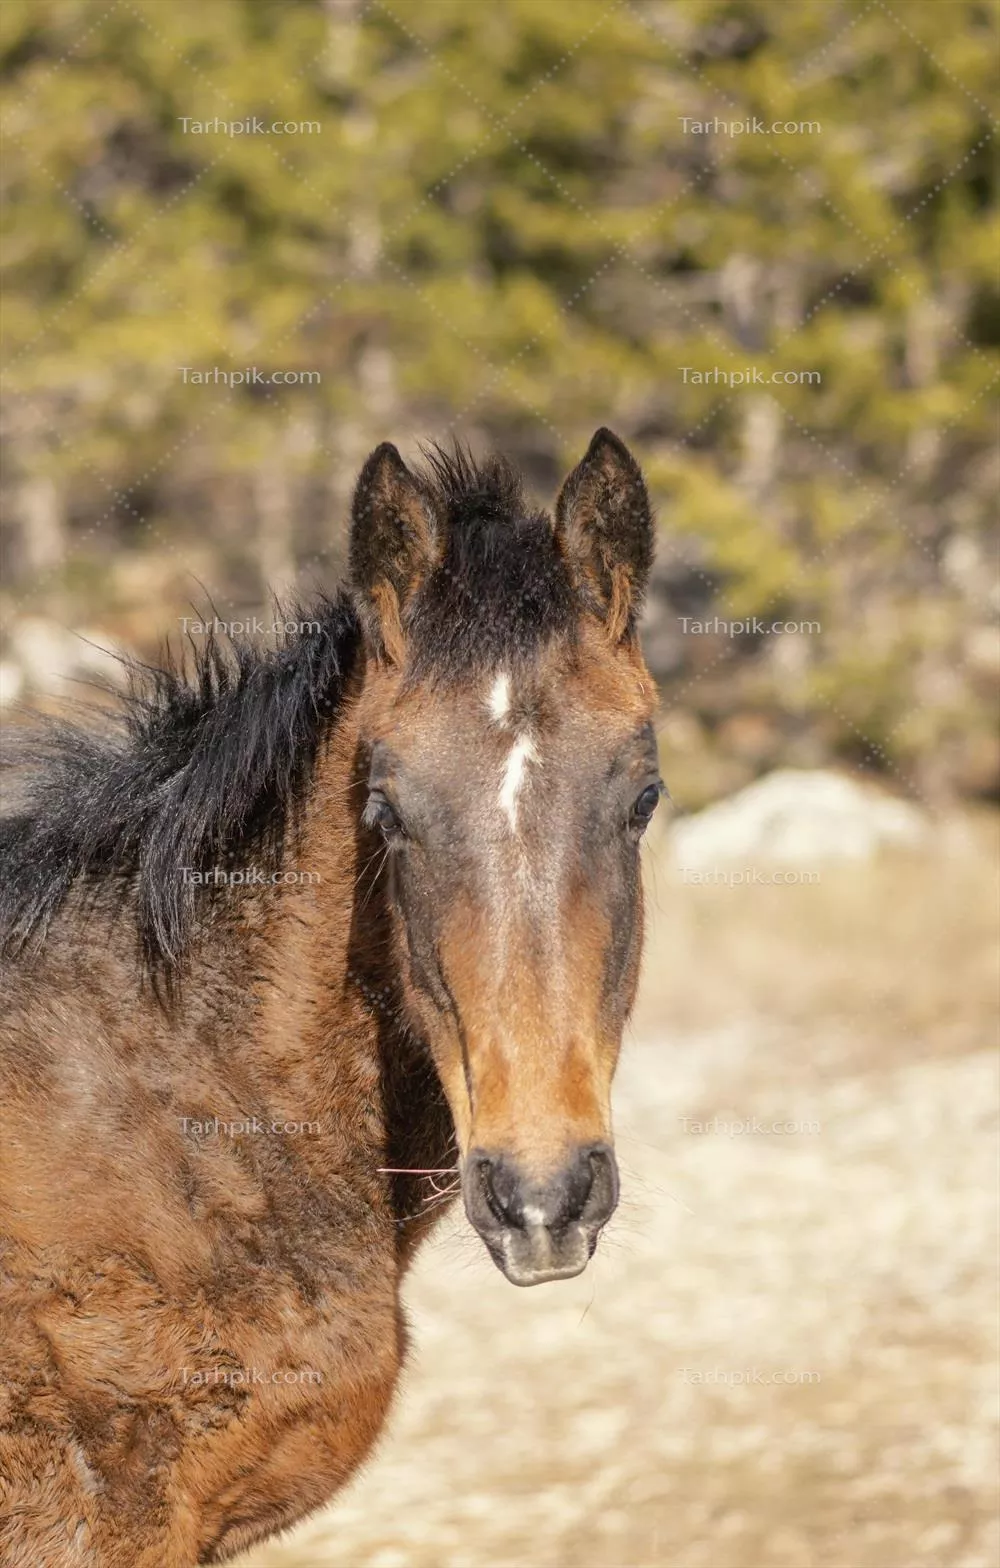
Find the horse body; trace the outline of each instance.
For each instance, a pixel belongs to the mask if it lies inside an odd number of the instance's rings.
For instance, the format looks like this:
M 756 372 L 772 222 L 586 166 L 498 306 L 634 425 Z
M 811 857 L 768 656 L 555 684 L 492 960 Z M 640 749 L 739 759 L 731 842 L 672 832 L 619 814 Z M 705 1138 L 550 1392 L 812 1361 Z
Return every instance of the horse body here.
M 489 526 L 477 569 L 495 569 L 497 504 L 508 505 L 501 529 L 518 527 L 519 501 L 506 476 L 455 465 L 443 490 L 415 481 L 390 447 L 369 460 L 354 508 L 355 592 L 279 655 L 242 657 L 236 677 L 208 650 L 194 690 L 175 677 L 136 706 L 130 746 L 95 751 L 79 732 L 36 755 L 30 803 L 4 827 L 6 996 L 0 1035 L 0 1345 L 0 1549 L 10 1568 L 180 1568 L 224 1560 L 325 1503 L 365 1457 L 384 1422 L 406 1346 L 399 1287 L 416 1246 L 444 1205 L 428 1172 L 456 1171 L 470 1219 L 507 1276 L 521 1285 L 580 1271 L 617 1196 L 606 1103 L 622 1024 L 634 993 L 640 928 L 634 799 L 650 796 L 649 693 L 610 546 L 591 581 L 590 613 L 559 624 L 523 583 L 506 607 L 483 594 L 474 657 L 450 648 L 461 683 L 420 671 L 421 650 L 461 634 L 435 622 L 422 646 L 405 606 L 407 584 L 460 488 L 474 526 L 485 509 Z M 596 500 L 645 509 L 645 493 L 629 455 L 606 433 L 568 483 L 561 506 Z M 569 822 L 546 856 L 531 849 L 543 775 Z M 189 870 L 224 864 L 223 891 L 191 892 Z M 496 623 L 524 617 L 526 593 L 539 626 L 505 643 Z M 523 541 L 552 550 L 553 525 L 539 516 Z M 559 782 L 571 759 L 581 775 L 579 810 Z M 586 801 L 584 787 L 613 793 L 611 817 Z M 267 877 L 231 877 L 257 858 Z
M 440 1093 L 419 1104 L 420 1081 L 386 1009 L 369 1005 L 363 957 L 349 957 L 351 908 L 342 894 L 358 877 L 356 837 L 330 810 L 351 760 L 348 724 L 322 763 L 297 855 L 320 875 L 316 885 L 245 896 L 241 908 L 221 903 L 185 977 L 183 1007 L 150 1007 L 135 961 L 133 932 L 108 909 L 82 924 L 72 904 L 57 918 L 36 958 L 13 971 L 2 1029 L 4 1273 L 2 1328 L 10 1426 L 0 1439 L 0 1468 L 12 1484 L 3 1560 L 19 1568 L 103 1564 L 155 1568 L 222 1559 L 323 1503 L 365 1456 L 384 1419 L 404 1349 L 398 1285 L 427 1213 L 381 1166 L 440 1167 L 453 1158 Z M 394 1128 L 385 1094 L 403 1099 L 392 1068 L 406 1078 L 407 1127 Z M 374 945 L 381 917 L 374 888 L 368 902 L 365 938 Z

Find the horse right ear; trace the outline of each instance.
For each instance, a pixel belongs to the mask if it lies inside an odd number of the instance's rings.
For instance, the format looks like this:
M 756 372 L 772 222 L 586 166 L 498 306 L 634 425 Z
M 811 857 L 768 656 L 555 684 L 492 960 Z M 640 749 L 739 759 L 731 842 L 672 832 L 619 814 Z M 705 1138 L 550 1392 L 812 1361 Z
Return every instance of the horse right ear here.
M 350 571 L 365 631 L 376 656 L 401 664 L 405 655 L 403 616 L 405 606 L 434 563 L 436 531 L 434 514 L 425 489 L 406 466 L 395 446 L 385 441 L 371 453 L 362 470 L 354 492 L 349 551 Z

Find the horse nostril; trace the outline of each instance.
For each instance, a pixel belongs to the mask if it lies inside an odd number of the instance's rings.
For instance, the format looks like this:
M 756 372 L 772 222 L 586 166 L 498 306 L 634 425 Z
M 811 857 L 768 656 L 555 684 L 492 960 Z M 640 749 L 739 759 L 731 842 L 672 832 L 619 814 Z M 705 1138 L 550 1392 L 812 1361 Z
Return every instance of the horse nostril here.
M 617 1203 L 617 1171 L 612 1149 L 605 1143 L 601 1142 L 579 1148 L 566 1177 L 564 1204 L 565 1221 L 572 1222 L 582 1218 L 600 1220 L 606 1219 Z
M 561 1184 L 561 1197 L 559 1219 L 564 1223 L 576 1222 L 582 1216 L 588 1204 L 594 1184 L 598 1157 L 591 1149 L 584 1148 L 578 1150 L 572 1162 L 566 1169 Z
M 518 1184 L 512 1169 L 502 1157 L 495 1159 L 483 1154 L 478 1161 L 478 1173 L 482 1195 L 493 1218 L 502 1226 L 516 1225 L 522 1222 L 516 1211 Z
M 618 1198 L 618 1178 L 617 1167 L 613 1151 L 608 1144 L 599 1141 L 580 1151 L 587 1162 L 589 1173 L 585 1203 L 589 1217 L 602 1222 L 610 1216 L 617 1204 Z

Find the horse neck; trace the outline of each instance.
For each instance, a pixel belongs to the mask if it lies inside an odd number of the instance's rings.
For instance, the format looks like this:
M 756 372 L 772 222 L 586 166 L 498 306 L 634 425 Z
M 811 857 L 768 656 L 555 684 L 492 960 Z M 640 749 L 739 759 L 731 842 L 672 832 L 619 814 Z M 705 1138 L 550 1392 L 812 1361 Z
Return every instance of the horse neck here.
M 384 857 L 358 825 L 365 798 L 365 765 L 360 752 L 356 697 L 364 675 L 361 671 L 321 755 L 299 829 L 285 857 L 284 873 L 294 872 L 300 880 L 279 887 L 258 948 L 264 959 L 260 1044 L 272 1063 L 269 1076 L 289 1121 L 317 1120 L 325 1127 L 336 1127 L 373 1166 L 427 1170 L 452 1164 L 453 1127 L 441 1086 L 427 1051 L 402 1023 L 382 868 Z M 396 1176 L 390 1182 L 392 1204 L 403 1224 L 400 1235 L 404 1254 L 423 1231 L 427 1182 Z

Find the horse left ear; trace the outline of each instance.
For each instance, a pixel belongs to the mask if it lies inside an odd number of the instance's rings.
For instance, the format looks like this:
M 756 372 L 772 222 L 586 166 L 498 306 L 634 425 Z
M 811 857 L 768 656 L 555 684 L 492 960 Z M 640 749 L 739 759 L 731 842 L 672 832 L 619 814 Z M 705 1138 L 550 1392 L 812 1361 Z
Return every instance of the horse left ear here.
M 596 432 L 581 463 L 567 477 L 556 504 L 556 536 L 575 581 L 605 625 L 613 643 L 633 634 L 653 557 L 654 524 L 646 487 L 639 466 L 623 442 L 611 431 L 603 427 Z

